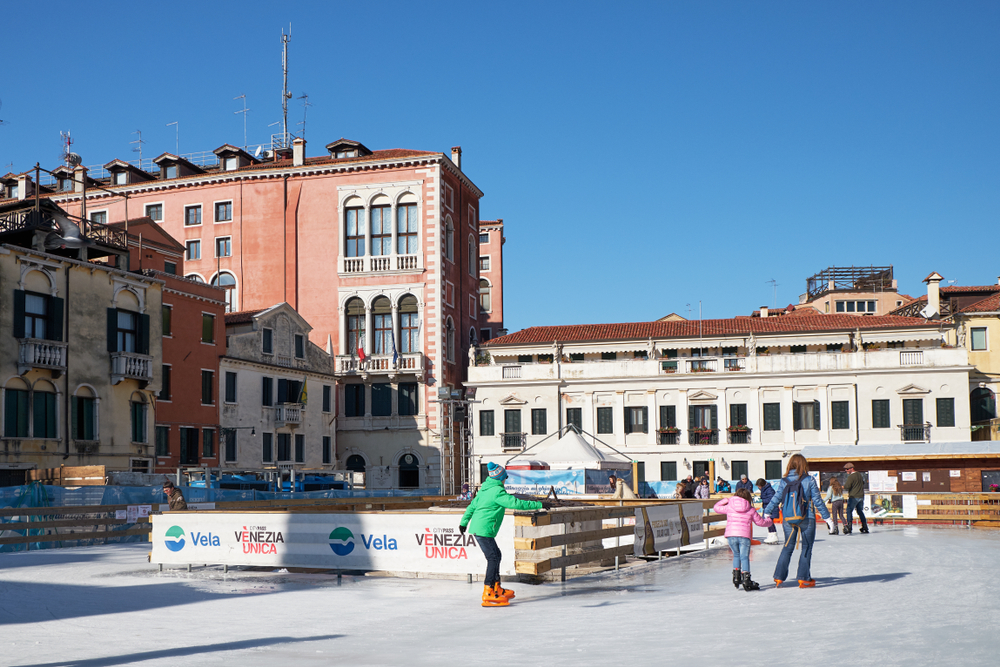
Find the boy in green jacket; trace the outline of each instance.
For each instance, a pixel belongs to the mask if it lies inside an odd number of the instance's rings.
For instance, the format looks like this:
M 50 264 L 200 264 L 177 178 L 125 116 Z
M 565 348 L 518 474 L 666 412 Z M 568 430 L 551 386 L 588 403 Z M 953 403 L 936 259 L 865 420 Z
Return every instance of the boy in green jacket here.
M 487 560 L 482 606 L 507 606 L 514 595 L 513 591 L 501 588 L 499 570 L 501 559 L 501 552 L 495 540 L 504 516 L 506 508 L 518 510 L 537 510 L 543 508 L 543 503 L 536 501 L 525 501 L 509 495 L 504 488 L 504 480 L 508 477 L 504 467 L 491 462 L 487 466 L 488 476 L 462 516 L 459 529 L 463 535 L 468 528 L 470 535 L 474 535 Z

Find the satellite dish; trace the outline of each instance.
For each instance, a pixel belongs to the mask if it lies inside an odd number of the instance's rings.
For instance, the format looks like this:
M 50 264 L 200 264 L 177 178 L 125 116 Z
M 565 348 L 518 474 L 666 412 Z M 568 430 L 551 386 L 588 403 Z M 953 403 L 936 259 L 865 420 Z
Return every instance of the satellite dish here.
M 73 168 L 78 167 L 82 162 L 81 155 L 71 152 L 66 155 L 66 159 L 67 165 Z
M 928 303 L 919 313 L 920 316 L 928 320 L 931 316 L 931 307 Z
M 262 146 L 258 146 L 254 154 L 255 159 L 256 158 L 260 158 L 263 148 Z

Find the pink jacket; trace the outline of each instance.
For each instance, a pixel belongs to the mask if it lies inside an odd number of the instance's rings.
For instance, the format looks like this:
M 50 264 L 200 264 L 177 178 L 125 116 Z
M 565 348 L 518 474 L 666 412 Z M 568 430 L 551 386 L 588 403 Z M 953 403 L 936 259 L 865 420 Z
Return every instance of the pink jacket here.
M 771 519 L 761 517 L 752 505 L 743 498 L 735 496 L 721 500 L 712 508 L 715 513 L 727 514 L 725 537 L 752 537 L 752 528 L 751 521 L 761 527 L 768 527 L 774 524 Z

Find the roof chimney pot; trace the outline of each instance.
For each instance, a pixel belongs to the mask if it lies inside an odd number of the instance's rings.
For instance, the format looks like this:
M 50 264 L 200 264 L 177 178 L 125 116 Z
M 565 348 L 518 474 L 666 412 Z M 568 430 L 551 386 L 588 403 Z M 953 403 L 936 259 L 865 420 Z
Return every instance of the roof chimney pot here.
M 292 142 L 293 166 L 304 166 L 306 140 L 300 137 L 296 137 Z
M 452 154 L 451 158 L 453 162 L 458 169 L 461 169 L 461 162 L 462 150 L 460 146 L 454 146 L 451 150 Z
M 766 318 L 768 317 L 768 313 L 769 311 L 767 306 L 763 304 L 760 308 L 760 317 L 762 318 Z

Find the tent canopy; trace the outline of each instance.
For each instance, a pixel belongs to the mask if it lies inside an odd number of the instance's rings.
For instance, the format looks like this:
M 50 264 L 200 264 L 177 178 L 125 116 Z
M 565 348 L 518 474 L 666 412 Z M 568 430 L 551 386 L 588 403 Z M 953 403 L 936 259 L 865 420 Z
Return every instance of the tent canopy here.
M 603 452 L 588 442 L 579 434 L 574 431 L 569 431 L 562 437 L 552 442 L 518 455 L 507 463 L 512 465 L 524 464 L 530 461 L 545 461 L 552 470 L 567 469 L 583 469 L 620 470 L 631 469 L 631 460 L 614 452 Z

